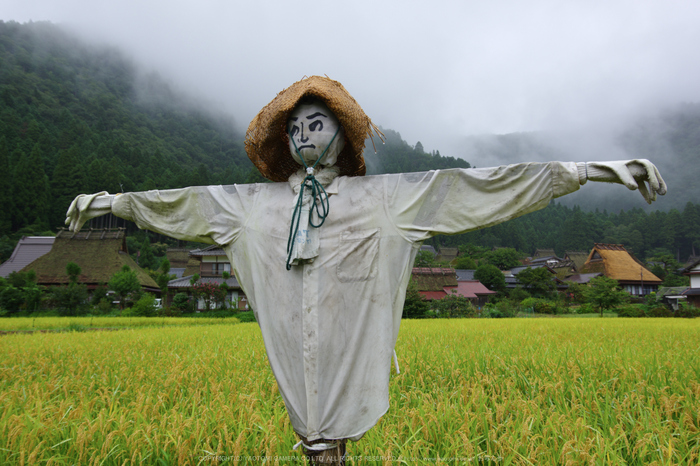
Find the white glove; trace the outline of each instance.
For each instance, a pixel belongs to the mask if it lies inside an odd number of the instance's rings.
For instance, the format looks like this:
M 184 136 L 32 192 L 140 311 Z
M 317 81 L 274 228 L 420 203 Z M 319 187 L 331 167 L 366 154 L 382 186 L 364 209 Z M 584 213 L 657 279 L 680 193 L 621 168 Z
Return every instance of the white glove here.
M 98 216 L 106 214 L 111 212 L 111 203 L 114 196 L 105 191 L 99 193 L 88 195 L 82 194 L 77 196 L 72 202 L 66 214 L 66 219 L 65 224 L 69 226 L 69 230 L 75 232 L 79 231 L 86 221 Z
M 624 161 L 594 162 L 585 162 L 577 163 L 580 184 L 584 184 L 588 180 L 623 184 L 631 190 L 638 189 L 648 204 L 656 200 L 657 194 L 662 195 L 666 194 L 667 187 L 658 170 L 651 162 L 645 159 L 635 159 Z

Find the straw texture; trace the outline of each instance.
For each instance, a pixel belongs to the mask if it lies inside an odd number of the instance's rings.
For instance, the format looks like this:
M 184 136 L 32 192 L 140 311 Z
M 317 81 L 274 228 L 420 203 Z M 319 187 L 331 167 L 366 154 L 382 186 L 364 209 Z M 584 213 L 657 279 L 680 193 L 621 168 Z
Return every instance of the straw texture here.
M 246 133 L 245 148 L 249 157 L 264 177 L 277 182 L 286 181 L 291 174 L 297 171 L 300 167 L 293 159 L 288 146 L 287 123 L 290 114 L 303 97 L 312 96 L 322 100 L 336 116 L 344 129 L 346 142 L 336 164 L 340 169 L 340 176 L 361 176 L 365 174 L 366 168 L 362 154 L 366 137 L 372 138 L 374 131 L 383 141 L 383 135 L 366 114 L 355 100 L 340 83 L 327 77 L 313 76 L 297 82 L 281 92 L 253 118 Z
M 62 229 L 56 237 L 51 251 L 26 266 L 23 271 L 35 270 L 37 278 L 36 283 L 43 285 L 65 285 L 69 283 L 69 279 L 66 273 L 66 265 L 70 262 L 75 262 L 82 270 L 77 282 L 87 285 L 91 288 L 107 283 L 114 274 L 120 271 L 124 265 L 128 265 L 137 275 L 139 282 L 144 290 L 160 293 L 160 287 L 143 269 L 138 266 L 128 254 L 125 241 L 126 232 L 122 229 L 116 230 L 84 230 L 74 233 Z
M 581 270 L 581 273 L 602 273 L 609 278 L 617 280 L 621 282 L 647 282 L 651 284 L 657 284 L 662 281 L 632 257 L 623 245 L 595 243 L 593 249 L 590 253 L 586 262 Z

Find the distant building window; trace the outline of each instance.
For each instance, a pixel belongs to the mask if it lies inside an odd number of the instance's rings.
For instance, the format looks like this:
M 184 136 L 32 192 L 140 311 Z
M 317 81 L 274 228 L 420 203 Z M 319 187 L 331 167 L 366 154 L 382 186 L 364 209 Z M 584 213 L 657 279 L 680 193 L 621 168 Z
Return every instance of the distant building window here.
M 657 291 L 658 285 L 648 285 L 625 285 L 624 289 L 630 294 L 636 296 L 645 296 L 650 294 L 653 292 Z
M 231 267 L 230 263 L 214 263 L 213 266 L 213 270 L 214 274 L 218 275 L 222 275 L 224 271 L 230 273 L 231 271 Z

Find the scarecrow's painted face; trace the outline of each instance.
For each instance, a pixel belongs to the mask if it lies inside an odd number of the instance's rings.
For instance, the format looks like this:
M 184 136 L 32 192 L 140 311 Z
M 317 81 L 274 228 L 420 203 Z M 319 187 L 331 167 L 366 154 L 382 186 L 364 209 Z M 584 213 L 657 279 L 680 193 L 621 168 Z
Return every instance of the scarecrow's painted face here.
M 344 145 L 344 136 L 342 128 L 338 131 L 340 125 L 338 119 L 323 102 L 316 100 L 315 101 L 298 105 L 290 115 L 288 123 L 289 145 L 292 155 L 298 163 L 302 164 L 297 151 L 301 154 L 307 166 L 312 166 L 330 145 L 323 158 L 318 164 L 328 166 L 334 165 Z

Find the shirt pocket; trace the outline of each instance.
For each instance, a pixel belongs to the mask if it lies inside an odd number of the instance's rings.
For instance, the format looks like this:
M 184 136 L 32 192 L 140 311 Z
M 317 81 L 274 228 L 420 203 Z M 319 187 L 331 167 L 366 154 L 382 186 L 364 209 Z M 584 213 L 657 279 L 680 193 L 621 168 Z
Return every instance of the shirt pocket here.
M 345 231 L 340 234 L 339 247 L 339 260 L 337 268 L 337 276 L 340 282 L 356 282 L 365 281 L 375 278 L 377 271 L 377 258 L 379 250 L 380 228 L 376 229 Z

